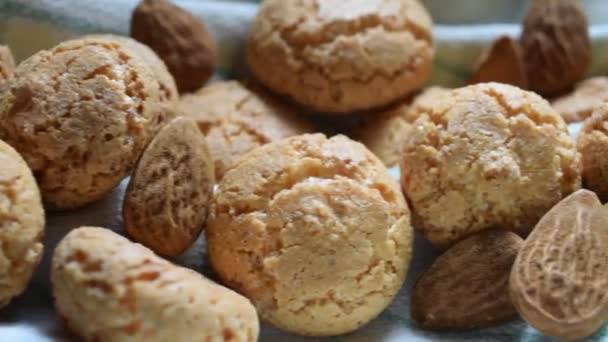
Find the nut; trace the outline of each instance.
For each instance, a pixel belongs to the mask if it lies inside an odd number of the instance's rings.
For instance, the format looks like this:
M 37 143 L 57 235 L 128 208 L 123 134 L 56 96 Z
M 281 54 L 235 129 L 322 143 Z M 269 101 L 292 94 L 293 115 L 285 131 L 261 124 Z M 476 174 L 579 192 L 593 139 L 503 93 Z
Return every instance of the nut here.
M 510 279 L 510 291 L 513 304 L 528 323 L 549 336 L 567 340 L 581 339 L 592 334 L 604 324 L 608 318 L 608 296 L 606 292 L 608 285 L 608 209 L 603 208 L 595 193 L 585 190 L 579 190 L 563 200 L 550 210 L 540 221 L 525 242 L 514 263 Z
M 522 238 L 512 232 L 502 231 L 485 231 L 459 242 L 438 257 L 432 265 L 417 281 L 412 291 L 411 313 L 413 320 L 423 328 L 460 330 L 485 327 L 501 323 L 516 318 L 517 312 L 510 301 L 508 281 L 512 265 L 523 242 Z
M 143 0 L 136 8 L 132 15 L 130 36 L 147 45 L 158 54 L 160 58 L 164 61 L 175 80 L 180 93 L 191 92 L 196 90 L 203 86 L 213 74 L 216 49 L 214 41 L 203 22 L 189 12 L 177 6 L 166 0 Z
M 199 235 L 206 219 L 208 211 L 207 206 L 213 190 L 214 178 L 214 165 L 203 136 L 193 120 L 180 117 L 167 124 L 150 143 L 144 151 L 134 171 L 125 195 L 123 211 L 124 223 L 127 231 L 132 238 L 150 248 L 158 254 L 172 256 L 179 255 L 193 243 Z
M 566 122 L 570 123 L 583 121 L 589 117 L 597 107 L 608 101 L 608 77 L 599 76 L 591 78 L 581 82 L 577 85 L 575 90 L 571 93 L 555 100 L 552 104 L 558 113 L 563 117 Z
M 45 223 L 45 216 L 38 187 L 32 173 L 23 159 L 12 147 L 0 140 L 0 279 L 0 307 L 7 305 L 11 299 L 24 291 L 30 279 L 42 256 L 43 246 L 41 242 Z
M 557 96 L 569 90 L 578 81 L 583 77 L 591 60 L 591 48 L 587 18 L 582 7 L 580 0 L 533 0 L 524 21 L 521 42 L 530 88 L 532 90 L 546 96 Z
M 509 84 L 525 89 L 528 85 L 525 67 L 519 43 L 508 36 L 502 36 L 494 42 L 490 48 L 480 57 L 470 82 L 471 83 L 497 82 Z
M 191 270 L 174 265 L 157 256 L 147 248 L 133 243 L 107 229 L 90 227 L 82 227 L 71 231 L 58 245 L 53 254 L 51 276 L 56 309 L 71 330 L 87 341 L 248 341 L 256 341 L 259 330 L 258 318 L 254 308 L 248 300 L 235 292 L 215 284 Z
M 0 84 L 7 80 L 11 78 L 13 74 L 15 66 L 14 59 L 12 55 L 11 51 L 8 46 L 0 45 Z

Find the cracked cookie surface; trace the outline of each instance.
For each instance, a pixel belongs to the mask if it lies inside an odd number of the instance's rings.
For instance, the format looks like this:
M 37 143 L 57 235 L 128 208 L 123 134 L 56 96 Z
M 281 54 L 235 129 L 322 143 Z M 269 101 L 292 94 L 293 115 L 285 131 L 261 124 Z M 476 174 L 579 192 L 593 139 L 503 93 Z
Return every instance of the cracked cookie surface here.
M 24 160 L 12 147 L 0 140 L 0 192 L 0 285 L 0 307 L 7 305 L 12 298 L 22 293 L 27 286 L 34 270 L 40 262 L 43 250 L 42 240 L 45 222 L 45 217 L 37 184 L 30 170 Z
M 157 80 L 141 58 L 116 40 L 85 38 L 65 42 L 49 50 L 42 51 L 24 61 L 16 68 L 15 75 L 10 87 L 0 95 L 0 136 L 21 153 L 37 178 L 45 205 L 49 209 L 71 209 L 80 207 L 101 197 L 116 186 L 130 169 L 141 151 L 162 120 L 159 104 L 160 94 Z
M 217 180 L 221 179 L 228 169 L 244 155 L 259 146 L 291 136 L 306 133 L 312 130 L 311 126 L 301 118 L 295 110 L 257 89 L 249 88 L 236 81 L 227 81 L 209 85 L 196 93 L 183 96 L 178 106 L 178 112 L 196 121 L 201 131 L 205 136 L 215 164 L 215 175 Z
M 259 323 L 255 309 L 246 298 L 205 278 L 192 270 L 177 266 L 157 256 L 150 250 L 107 229 L 92 227 L 81 227 L 70 232 L 58 245 L 53 254 L 51 276 L 56 309 L 68 328 L 84 339 L 90 341 L 219 341 L 256 342 L 259 332 Z
M 289 96 L 298 102 L 321 112 L 343 113 L 383 106 L 402 98 L 422 86 L 430 74 L 434 52 L 432 37 L 432 20 L 418 0 L 306 0 L 298 1 L 264 0 L 252 27 L 247 48 L 247 61 L 254 75 L 267 86 L 277 92 Z
M 501 228 L 527 235 L 544 213 L 563 198 L 580 187 L 580 156 L 563 120 L 542 97 L 515 87 L 494 83 L 487 83 L 456 89 L 436 102 L 431 111 L 422 114 L 415 123 L 406 141 L 401 166 L 401 182 L 418 224 L 415 224 L 432 243 L 444 248 L 475 232 L 491 228 Z
M 594 112 L 592 116 L 586 119 L 579 135 L 577 145 L 582 157 L 582 175 L 584 187 L 595 192 L 603 203 L 608 202 L 608 185 L 606 181 L 608 174 L 608 103 L 597 108 Z
M 124 197 L 123 212 L 124 226 L 131 237 L 161 255 L 174 256 L 181 254 L 194 243 L 203 228 L 208 212 L 208 206 L 214 183 L 214 165 L 204 137 L 195 122 L 180 116 L 164 126 L 144 150 L 134 170 Z
M 294 137 L 260 147 L 242 159 L 227 173 L 216 191 L 206 231 L 211 264 L 224 282 L 252 300 L 262 318 L 282 329 L 305 335 L 316 336 L 338 335 L 354 331 L 378 315 L 391 301 L 401 287 L 411 259 L 413 236 L 408 208 L 398 186 L 378 159 L 362 145 L 341 135 L 328 139 L 321 133 Z

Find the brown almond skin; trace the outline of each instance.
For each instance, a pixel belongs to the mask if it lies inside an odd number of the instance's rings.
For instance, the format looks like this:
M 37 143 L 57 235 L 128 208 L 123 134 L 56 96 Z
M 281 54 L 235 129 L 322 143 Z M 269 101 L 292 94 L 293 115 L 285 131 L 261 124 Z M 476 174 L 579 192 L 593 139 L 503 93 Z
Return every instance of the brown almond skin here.
M 545 334 L 562 340 L 578 340 L 591 335 L 603 325 L 608 318 L 608 297 L 605 292 L 608 287 L 608 209 L 603 207 L 595 194 L 587 190 L 579 190 L 563 200 L 554 207 L 542 218 L 524 244 L 513 266 L 510 278 L 510 294 L 514 305 L 524 319 L 531 325 Z
M 432 265 L 419 279 L 412 290 L 411 317 L 421 328 L 433 330 L 464 330 L 492 326 L 517 318 L 517 312 L 510 302 L 508 284 L 511 267 L 523 243 L 523 239 L 511 231 L 493 230 L 479 233 L 459 242 L 438 257 Z
M 508 36 L 500 36 L 492 45 L 480 58 L 476 66 L 476 69 L 469 83 L 498 82 L 513 85 L 525 89 L 528 87 L 528 82 L 524 63 L 519 43 Z
M 132 13 L 130 33 L 131 37 L 149 46 L 164 61 L 175 80 L 180 93 L 192 92 L 204 86 L 214 72 L 214 68 L 216 52 L 216 45 L 213 38 L 208 31 L 203 21 L 184 9 L 175 5 L 167 0 L 142 0 Z
M 187 118 L 179 117 L 163 127 L 143 152 L 134 171 L 125 195 L 123 210 L 124 224 L 129 235 L 136 241 L 148 247 L 157 253 L 166 256 L 179 255 L 192 245 L 201 232 L 208 213 L 208 203 L 213 192 L 214 176 L 214 164 L 204 139 L 195 122 Z
M 591 46 L 588 28 L 588 21 L 580 0 L 533 0 L 524 19 L 521 44 L 531 90 L 547 97 L 558 96 L 563 94 L 572 88 L 584 75 L 591 61 Z

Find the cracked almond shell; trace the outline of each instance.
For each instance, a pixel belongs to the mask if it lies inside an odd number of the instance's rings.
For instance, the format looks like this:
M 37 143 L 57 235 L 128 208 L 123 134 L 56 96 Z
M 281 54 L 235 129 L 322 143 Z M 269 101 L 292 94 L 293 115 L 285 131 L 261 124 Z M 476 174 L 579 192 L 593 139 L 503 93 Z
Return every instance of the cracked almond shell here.
M 413 236 L 408 207 L 399 188 L 382 163 L 362 145 L 340 135 L 329 139 L 321 134 L 292 137 L 260 147 L 244 157 L 227 173 L 218 186 L 205 232 L 212 266 L 223 282 L 249 298 L 257 308 L 261 318 L 285 330 L 306 336 L 325 336 L 340 335 L 356 330 L 380 314 L 390 303 L 401 287 L 410 262 Z
M 87 341 L 217 341 L 256 342 L 259 334 L 259 323 L 255 309 L 246 298 L 205 278 L 192 270 L 177 266 L 155 255 L 151 250 L 132 242 L 108 229 L 93 227 L 81 227 L 71 231 L 58 244 L 53 254 L 51 269 L 51 281 L 56 310 L 68 329 Z
M 594 193 L 586 190 L 579 190 L 556 205 L 541 220 L 526 240 L 513 266 L 510 281 L 510 292 L 513 303 L 523 318 L 531 325 L 547 335 L 564 340 L 578 340 L 590 336 L 608 320 L 608 296 L 606 292 L 608 285 L 608 209 L 604 208 Z

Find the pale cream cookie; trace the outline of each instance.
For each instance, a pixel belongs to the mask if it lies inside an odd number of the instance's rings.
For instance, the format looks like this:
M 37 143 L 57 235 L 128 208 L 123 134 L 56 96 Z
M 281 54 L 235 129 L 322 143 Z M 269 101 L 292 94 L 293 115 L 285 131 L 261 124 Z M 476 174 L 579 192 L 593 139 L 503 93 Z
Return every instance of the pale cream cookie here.
M 423 86 L 430 74 L 434 52 L 432 36 L 432 20 L 423 6 L 416 0 L 308 0 L 300 1 L 264 0 L 252 27 L 247 48 L 247 61 L 253 74 L 263 83 L 274 91 L 288 96 L 299 103 L 321 112 L 338 114 L 384 106 L 403 98 Z
M 608 102 L 608 77 L 603 77 L 599 76 L 588 79 L 578 84 L 575 90 L 571 93 L 553 101 L 553 106 L 564 119 L 567 123 L 580 122 L 590 117 L 594 110 L 603 104 Z
M 196 93 L 183 96 L 178 106 L 178 112 L 196 121 L 205 137 L 215 163 L 215 175 L 218 180 L 245 154 L 259 146 L 291 136 L 311 132 L 312 128 L 294 109 L 271 96 L 256 88 L 248 87 L 237 81 L 228 81 L 211 84 Z
M 580 187 L 580 156 L 563 120 L 547 102 L 535 94 L 515 87 L 496 83 L 487 83 L 456 89 L 436 103 L 416 121 L 406 140 L 401 168 L 401 180 L 404 191 L 419 222 L 417 226 L 431 242 L 440 247 L 445 247 L 478 231 L 493 228 L 513 230 L 526 236 L 542 216 L 560 200 Z
M 326 336 L 343 334 L 356 330 L 374 318 L 387 307 L 401 287 L 412 256 L 413 235 L 408 207 L 398 185 L 377 158 L 362 145 L 340 135 L 329 139 L 321 134 L 295 136 L 263 146 L 246 155 L 224 177 L 215 193 L 212 208 L 206 229 L 209 256 L 213 267 L 223 282 L 251 299 L 262 318 L 282 329 L 308 336 Z
M 584 187 L 595 192 L 603 203 L 608 201 L 608 123 L 608 103 L 606 103 L 596 109 L 592 116 L 586 119 L 579 135 L 578 140 L 578 149 L 582 157 L 582 174 Z

